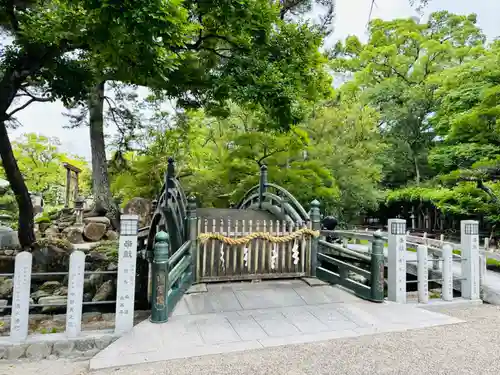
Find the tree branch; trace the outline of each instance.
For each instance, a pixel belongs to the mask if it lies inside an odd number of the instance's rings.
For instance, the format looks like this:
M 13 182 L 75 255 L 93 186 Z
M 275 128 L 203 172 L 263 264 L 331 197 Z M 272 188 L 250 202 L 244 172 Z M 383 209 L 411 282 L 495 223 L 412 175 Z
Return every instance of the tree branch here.
M 6 120 L 7 120 L 11 119 L 14 114 L 24 109 L 34 102 L 47 102 L 52 101 L 52 100 L 51 96 L 50 98 L 32 98 L 25 103 L 19 107 L 6 114 Z

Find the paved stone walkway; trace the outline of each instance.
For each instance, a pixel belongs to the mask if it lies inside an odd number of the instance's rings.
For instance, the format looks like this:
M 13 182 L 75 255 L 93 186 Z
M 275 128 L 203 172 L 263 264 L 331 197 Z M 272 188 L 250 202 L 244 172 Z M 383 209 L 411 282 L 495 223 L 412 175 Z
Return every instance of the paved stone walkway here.
M 459 323 L 463 321 L 446 315 L 421 309 L 413 305 L 402 305 L 390 303 L 375 304 L 361 300 L 337 287 L 326 285 L 312 287 L 300 280 L 210 285 L 207 292 L 187 295 L 181 300 L 168 323 L 158 325 L 145 321 L 134 327 L 133 331 L 118 340 L 93 358 L 90 362 L 90 370 L 214 354 L 235 352 L 350 337 Z

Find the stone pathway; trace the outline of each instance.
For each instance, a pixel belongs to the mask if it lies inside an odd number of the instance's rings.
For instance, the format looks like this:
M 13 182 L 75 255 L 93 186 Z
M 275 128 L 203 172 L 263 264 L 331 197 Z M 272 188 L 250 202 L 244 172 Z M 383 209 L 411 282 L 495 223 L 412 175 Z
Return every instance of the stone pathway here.
M 339 288 L 329 285 L 311 286 L 300 280 L 254 283 L 242 283 L 209 285 L 207 292 L 187 295 L 181 300 L 168 323 L 158 325 L 145 321 L 134 327 L 133 331 L 118 340 L 93 358 L 90 362 L 90 370 L 222 353 L 234 352 L 351 337 L 458 323 L 462 320 L 419 308 L 414 305 L 402 305 L 390 303 L 375 304 L 361 300 Z

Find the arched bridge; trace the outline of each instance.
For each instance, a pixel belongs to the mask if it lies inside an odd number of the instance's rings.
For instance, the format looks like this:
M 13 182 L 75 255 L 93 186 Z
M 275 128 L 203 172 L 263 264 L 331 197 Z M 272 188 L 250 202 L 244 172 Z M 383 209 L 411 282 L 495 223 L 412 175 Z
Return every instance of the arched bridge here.
M 407 293 L 407 286 L 417 286 L 419 304 L 431 303 L 430 286 L 441 283 L 441 299 L 446 303 L 452 302 L 459 288 L 463 299 L 475 304 L 479 298 L 480 277 L 476 272 L 479 268 L 477 221 L 463 221 L 460 264 L 456 263 L 458 255 L 451 244 L 430 242 L 407 235 L 405 219 L 390 219 L 388 225 L 389 233 L 321 230 L 319 201 L 312 201 L 309 212 L 285 189 L 268 181 L 266 168 L 262 167 L 259 184 L 248 191 L 234 209 L 199 208 L 194 198 L 188 198 L 175 176 L 174 163 L 170 159 L 163 190 L 158 200 L 150 226 L 140 231 L 139 249 L 144 256 L 138 258 L 141 279 L 136 290 L 136 299 L 150 295 L 151 322 L 168 324 L 160 325 L 145 321 L 93 358 L 90 364 L 91 369 L 246 350 L 356 336 L 366 334 L 457 323 L 456 319 L 422 309 L 416 304 L 406 303 L 412 292 Z M 343 244 L 325 241 L 335 236 L 343 238 Z M 387 279 L 388 303 L 377 303 L 384 301 L 385 279 Z M 417 280 L 406 277 L 414 268 Z M 263 281 L 256 283 L 234 282 L 246 280 Z
M 169 314 L 182 294 L 193 284 L 211 282 L 316 277 L 327 282 L 342 285 L 359 297 L 375 302 L 384 301 L 384 287 L 383 244 L 375 238 L 374 244 L 379 246 L 380 250 L 367 255 L 325 241 L 321 233 L 320 212 L 320 202 L 314 201 L 310 203 L 311 210 L 306 211 L 293 195 L 282 187 L 269 181 L 266 166 L 261 167 L 259 184 L 251 188 L 243 197 L 236 207 L 231 209 L 205 208 L 197 207 L 195 198 L 187 196 L 175 174 L 174 160 L 169 159 L 165 184 L 155 206 L 150 227 L 140 229 L 139 248 L 154 266 L 155 252 L 166 251 L 169 290 L 164 314 Z M 145 280 L 138 284 L 143 287 L 141 293 L 154 294 L 163 293 L 158 290 L 157 280 L 153 277 L 152 283 Z M 163 231 L 168 234 L 168 238 L 162 236 Z M 144 275 L 149 273 L 144 265 Z

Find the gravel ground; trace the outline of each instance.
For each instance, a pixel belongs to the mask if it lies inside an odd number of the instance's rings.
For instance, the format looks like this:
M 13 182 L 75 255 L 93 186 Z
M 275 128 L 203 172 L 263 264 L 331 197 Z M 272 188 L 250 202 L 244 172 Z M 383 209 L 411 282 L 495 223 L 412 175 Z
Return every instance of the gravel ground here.
M 187 374 L 192 375 L 315 375 L 388 374 L 421 375 L 448 374 L 452 375 L 467 374 L 481 375 L 491 374 L 500 375 L 500 306 L 482 305 L 473 307 L 457 307 L 450 309 L 433 309 L 467 321 L 467 323 L 395 333 L 388 333 L 316 343 L 286 346 L 253 351 L 209 356 L 97 371 L 90 374 L 99 375 L 135 375 L 160 375 L 164 374 L 181 375 Z M 75 362 L 60 360 L 31 363 L 9 363 L 0 361 L 0 375 L 88 375 L 88 361 Z

